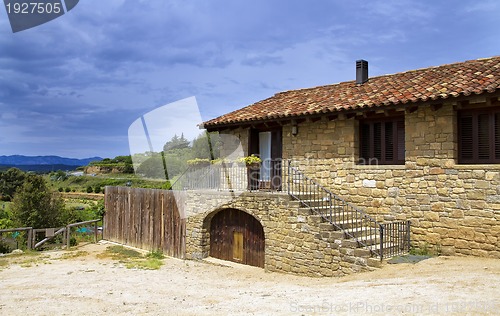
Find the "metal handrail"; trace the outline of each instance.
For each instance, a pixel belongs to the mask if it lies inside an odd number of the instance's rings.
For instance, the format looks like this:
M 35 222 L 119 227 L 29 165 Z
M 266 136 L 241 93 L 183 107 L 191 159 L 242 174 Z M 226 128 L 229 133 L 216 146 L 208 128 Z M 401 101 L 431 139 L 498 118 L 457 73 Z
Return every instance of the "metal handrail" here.
M 288 194 L 297 200 L 303 205 L 319 215 L 325 220 L 338 229 L 343 231 L 347 237 L 354 240 L 361 246 L 369 249 L 372 254 L 378 256 L 383 259 L 385 254 L 393 254 L 409 250 L 409 233 L 410 221 L 403 221 L 387 223 L 381 223 L 360 209 L 336 195 L 322 185 L 305 175 L 296 168 L 291 165 L 291 160 L 288 163 Z M 406 238 L 398 232 L 404 229 Z M 305 194 L 306 198 L 302 198 Z M 398 233 L 395 237 L 394 233 Z
M 203 166 L 189 166 L 171 186 L 171 190 L 208 190 L 231 191 L 252 191 L 256 190 L 277 191 L 281 191 L 282 171 L 282 159 L 274 159 L 265 161 L 261 164 L 260 168 L 254 169 L 243 164 L 235 162 L 225 162 Z M 260 178 L 262 170 L 269 170 L 268 179 L 263 180 Z
M 174 183 L 171 184 L 169 190 L 174 190 L 174 186 L 179 182 L 190 169 L 190 167 L 189 167 L 185 169 L 181 174 L 174 182 Z

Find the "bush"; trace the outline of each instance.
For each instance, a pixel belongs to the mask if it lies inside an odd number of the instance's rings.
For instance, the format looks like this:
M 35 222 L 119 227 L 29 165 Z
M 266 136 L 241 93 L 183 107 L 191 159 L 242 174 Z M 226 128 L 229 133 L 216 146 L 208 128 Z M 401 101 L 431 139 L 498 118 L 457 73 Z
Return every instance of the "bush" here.
M 76 238 L 72 236 L 70 239 L 70 247 L 73 247 L 78 245 L 78 242 Z
M 38 228 L 53 227 L 57 227 L 61 225 L 61 210 L 65 210 L 64 202 L 60 196 L 53 193 L 47 185 L 43 177 L 35 174 L 29 174 L 22 186 L 17 191 L 10 207 L 14 219 L 22 226 Z
M 66 187 L 65 190 L 66 193 L 71 192 L 71 189 L 68 187 Z
M 96 186 L 94 190 L 95 193 L 100 193 L 101 191 L 101 187 L 100 186 Z
M 0 253 L 6 254 L 4 253 L 10 253 L 11 251 L 10 246 L 9 248 L 9 244 L 8 246 L 4 241 L 0 240 Z
M 61 187 L 59 187 L 58 190 L 59 192 L 63 192 L 65 190 Z
M 93 188 L 90 186 L 88 186 L 86 190 L 87 193 L 92 193 L 93 192 Z

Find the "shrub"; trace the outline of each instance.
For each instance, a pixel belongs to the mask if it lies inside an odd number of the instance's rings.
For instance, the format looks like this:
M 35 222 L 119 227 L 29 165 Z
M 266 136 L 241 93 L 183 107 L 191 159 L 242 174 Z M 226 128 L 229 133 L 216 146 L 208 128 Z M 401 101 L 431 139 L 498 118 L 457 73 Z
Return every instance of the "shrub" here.
M 59 187 L 58 190 L 59 192 L 63 192 L 65 190 L 61 187 Z
M 9 244 L 8 246 L 4 241 L 0 240 L 0 253 L 10 253 L 11 251 L 10 246 L 9 248 Z
M 10 208 L 14 219 L 22 226 L 38 228 L 49 227 L 58 227 L 61 223 L 61 210 L 65 209 L 64 202 L 60 196 L 53 193 L 47 185 L 43 177 L 35 174 L 30 174 L 16 193 Z
M 78 242 L 76 238 L 72 236 L 70 239 L 70 247 L 73 247 L 78 245 Z
M 87 193 L 92 193 L 93 192 L 93 188 L 90 186 L 88 186 L 86 190 Z
M 71 189 L 68 187 L 66 187 L 65 190 L 66 193 L 71 192 Z
M 101 191 L 101 187 L 100 186 L 96 186 L 94 190 L 95 193 L 100 193 Z

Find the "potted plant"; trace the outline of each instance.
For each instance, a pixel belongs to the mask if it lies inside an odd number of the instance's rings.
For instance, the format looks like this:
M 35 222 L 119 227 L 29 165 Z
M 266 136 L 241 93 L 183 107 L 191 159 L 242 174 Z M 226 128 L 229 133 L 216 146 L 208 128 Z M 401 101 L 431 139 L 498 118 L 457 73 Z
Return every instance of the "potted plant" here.
M 256 167 L 260 167 L 261 162 L 262 162 L 261 158 L 255 155 L 256 154 L 252 154 L 249 156 L 243 157 L 238 160 L 238 162 L 244 163 L 247 167 L 252 168 Z
M 211 162 L 209 159 L 203 158 L 197 158 L 193 159 L 187 160 L 187 164 L 190 166 L 197 167 L 205 167 L 209 166 Z

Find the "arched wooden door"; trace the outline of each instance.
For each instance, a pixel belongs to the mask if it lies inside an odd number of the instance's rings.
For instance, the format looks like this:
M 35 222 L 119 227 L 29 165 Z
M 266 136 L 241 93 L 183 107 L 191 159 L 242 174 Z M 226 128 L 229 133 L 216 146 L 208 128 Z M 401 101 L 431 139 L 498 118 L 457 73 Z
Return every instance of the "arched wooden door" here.
M 259 221 L 249 214 L 236 209 L 226 209 L 219 212 L 212 218 L 210 226 L 210 256 L 221 259 L 264 268 L 265 248 L 264 230 Z

